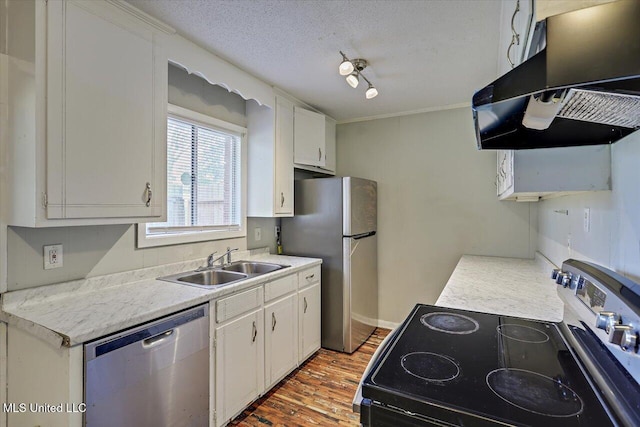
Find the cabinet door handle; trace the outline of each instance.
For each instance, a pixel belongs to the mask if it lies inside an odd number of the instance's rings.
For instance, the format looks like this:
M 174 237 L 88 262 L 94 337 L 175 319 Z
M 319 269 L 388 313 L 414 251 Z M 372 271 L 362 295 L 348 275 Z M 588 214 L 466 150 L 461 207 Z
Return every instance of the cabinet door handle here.
M 307 311 L 307 306 L 308 308 L 306 297 L 303 297 L 304 305 L 303 313 L 306 313 Z
M 276 326 L 277 322 L 275 315 L 274 311 L 273 313 L 272 311 L 272 331 L 274 331 Z
M 253 321 L 252 330 L 252 342 L 255 342 L 257 337 L 257 330 L 256 323 L 257 322 Z
M 516 7 L 512 16 L 511 21 L 512 39 L 507 50 L 507 59 L 510 64 L 511 68 L 515 68 L 515 62 L 511 60 L 511 49 L 515 46 L 520 46 L 520 34 L 517 33 L 514 23 L 516 15 L 520 11 L 519 0 L 516 2 Z
M 321 161 L 322 155 L 322 153 L 321 148 L 318 148 L 319 158 L 318 156 L 318 161 Z
M 285 193 L 281 192 L 281 208 L 283 207 L 285 200 L 284 194 Z
M 315 274 L 312 274 L 305 277 L 306 280 L 310 280 L 314 278 Z
M 148 181 L 146 184 L 147 201 L 146 199 L 146 207 L 149 207 L 152 199 L 152 192 L 151 185 Z

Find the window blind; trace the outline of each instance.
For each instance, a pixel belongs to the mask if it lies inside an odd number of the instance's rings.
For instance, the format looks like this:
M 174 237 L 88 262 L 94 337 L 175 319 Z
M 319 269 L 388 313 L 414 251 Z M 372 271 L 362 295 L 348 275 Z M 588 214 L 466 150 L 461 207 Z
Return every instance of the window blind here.
M 178 117 L 169 116 L 167 126 L 167 223 L 147 223 L 147 234 L 195 232 L 209 230 L 236 230 L 240 228 L 241 220 L 240 216 L 241 210 L 240 202 L 241 136 L 228 131 L 207 126 Z

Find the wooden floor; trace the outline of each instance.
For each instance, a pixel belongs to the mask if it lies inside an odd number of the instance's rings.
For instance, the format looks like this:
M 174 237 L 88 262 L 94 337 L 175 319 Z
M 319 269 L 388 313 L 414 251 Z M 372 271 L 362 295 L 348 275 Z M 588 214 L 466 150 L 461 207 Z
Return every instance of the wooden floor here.
M 321 349 L 298 369 L 293 372 L 264 396 L 248 408 L 228 425 L 232 426 L 345 426 L 359 426 L 359 416 L 351 411 L 352 400 L 363 372 L 371 357 L 381 341 L 391 331 L 384 329 L 376 329 L 371 337 L 352 355 Z

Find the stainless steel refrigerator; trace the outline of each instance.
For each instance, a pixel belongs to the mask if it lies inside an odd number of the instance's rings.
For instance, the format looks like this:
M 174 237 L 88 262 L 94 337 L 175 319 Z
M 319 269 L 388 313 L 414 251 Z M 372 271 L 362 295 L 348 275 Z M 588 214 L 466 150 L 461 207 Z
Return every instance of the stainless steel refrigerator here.
M 322 347 L 352 353 L 368 338 L 376 327 L 378 315 L 377 242 L 377 185 L 375 181 L 351 177 L 337 177 L 299 180 L 295 182 L 295 217 L 282 219 L 282 244 L 284 254 L 322 258 L 321 303 Z

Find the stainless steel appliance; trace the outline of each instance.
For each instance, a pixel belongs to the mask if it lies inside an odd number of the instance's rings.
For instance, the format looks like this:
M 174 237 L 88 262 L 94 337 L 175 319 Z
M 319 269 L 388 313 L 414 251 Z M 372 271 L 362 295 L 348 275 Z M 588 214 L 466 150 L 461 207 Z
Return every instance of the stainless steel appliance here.
M 371 335 L 376 326 L 378 313 L 377 248 L 377 185 L 375 181 L 351 177 L 337 177 L 299 180 L 295 182 L 295 217 L 282 219 L 282 241 L 285 254 L 322 258 L 321 301 L 322 308 L 321 321 L 321 347 L 352 353 Z
M 564 322 L 554 323 L 418 304 L 404 322 L 381 346 L 361 381 L 360 419 L 363 426 L 568 426 L 640 426 L 640 357 L 637 344 L 640 325 L 640 286 L 602 267 L 574 260 L 566 260 L 561 270 L 553 273 L 559 285 L 558 293 L 565 302 Z
M 85 345 L 85 401 L 87 408 L 85 415 L 85 427 L 113 426 L 198 427 L 209 425 L 209 328 L 208 303 Z
M 549 17 L 537 24 L 529 54 L 529 59 L 474 94 L 472 104 L 478 149 L 522 149 L 605 144 L 614 142 L 640 128 L 640 4 L 637 0 L 621 0 Z

